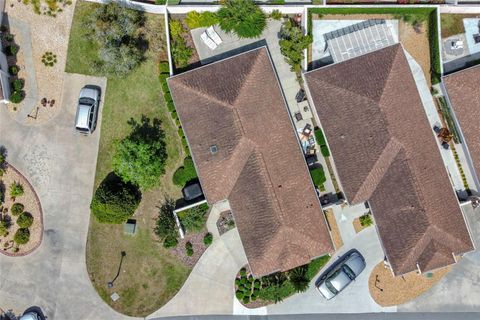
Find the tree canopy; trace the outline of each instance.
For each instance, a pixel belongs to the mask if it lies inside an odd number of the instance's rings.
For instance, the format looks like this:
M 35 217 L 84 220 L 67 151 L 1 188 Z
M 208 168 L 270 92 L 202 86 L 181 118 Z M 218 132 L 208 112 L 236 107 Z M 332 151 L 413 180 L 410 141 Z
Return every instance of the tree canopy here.
M 121 178 L 112 173 L 110 173 L 102 182 L 96 191 L 91 204 L 91 209 L 93 214 L 100 223 L 104 223 L 117 224 L 124 223 L 127 219 L 133 215 L 139 204 L 141 199 L 141 195 L 138 189 L 132 184 L 123 182 Z
M 126 8 L 114 2 L 109 2 L 108 4 L 100 6 L 84 21 L 84 27 L 89 38 L 98 44 L 98 59 L 93 63 L 92 68 L 108 75 L 123 76 L 133 69 L 143 60 L 147 45 L 142 31 L 145 21 L 145 16 L 143 12 Z
M 222 29 L 227 32 L 234 32 L 239 38 L 255 38 L 260 36 L 266 26 L 266 14 L 251 0 L 226 0 L 224 5 L 219 10 L 217 14 L 219 20 L 219 24 Z
M 140 124 L 131 118 L 129 123 L 132 127 L 132 131 L 130 135 L 115 144 L 116 148 L 112 163 L 115 172 L 123 181 L 132 183 L 144 190 L 150 189 L 158 184 L 160 176 L 165 173 L 165 166 L 167 158 L 167 154 L 164 131 L 161 127 L 161 122 L 158 118 L 151 121 L 146 117 L 142 117 Z
M 293 71 L 299 71 L 301 66 L 301 62 L 303 58 L 303 50 L 307 48 L 312 41 L 312 37 L 308 35 L 303 35 L 302 31 L 300 27 L 296 26 L 292 19 L 288 19 L 283 25 L 280 34 L 280 46 L 281 52 L 284 56 L 286 61 L 291 65 Z

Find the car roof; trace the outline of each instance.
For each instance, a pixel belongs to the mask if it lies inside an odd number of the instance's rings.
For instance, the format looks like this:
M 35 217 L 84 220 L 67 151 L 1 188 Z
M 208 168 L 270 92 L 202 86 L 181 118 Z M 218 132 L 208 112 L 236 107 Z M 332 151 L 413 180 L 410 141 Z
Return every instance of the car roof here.
M 357 276 L 362 272 L 365 267 L 365 263 L 364 260 L 361 255 L 355 252 L 347 258 L 344 264 L 346 265 L 354 272 L 355 276 Z
M 352 281 L 348 276 L 343 270 L 344 269 L 341 269 L 335 274 L 336 275 L 328 280 L 339 292 L 344 288 Z
M 80 98 L 90 98 L 96 100 L 98 96 L 98 89 L 91 87 L 85 86 L 87 87 L 83 87 L 80 92 Z
M 88 126 L 89 114 L 91 106 L 83 105 L 79 105 L 78 107 L 76 123 L 76 127 L 81 128 L 89 128 Z

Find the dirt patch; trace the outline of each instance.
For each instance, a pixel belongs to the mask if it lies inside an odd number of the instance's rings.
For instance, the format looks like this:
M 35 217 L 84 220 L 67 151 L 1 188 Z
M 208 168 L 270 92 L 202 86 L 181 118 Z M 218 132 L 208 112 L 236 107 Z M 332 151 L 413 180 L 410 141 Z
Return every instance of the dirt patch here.
M 29 254 L 39 246 L 42 240 L 43 232 L 43 219 L 41 205 L 39 200 L 33 188 L 25 177 L 12 166 L 7 165 L 6 171 L 0 179 L 0 187 L 4 193 L 4 202 L 0 207 L 0 219 L 9 223 L 8 233 L 5 237 L 0 237 L 0 252 L 10 256 L 23 256 Z M 16 231 L 20 228 L 17 223 L 18 215 L 12 214 L 11 208 L 14 203 L 21 203 L 24 207 L 23 211 L 30 214 L 33 218 L 33 223 L 29 228 L 30 236 L 29 240 L 26 244 L 20 245 L 14 244 L 13 239 Z M 10 195 L 10 186 L 15 182 L 20 183 L 24 189 L 24 194 L 13 199 Z
M 468 18 L 479 18 L 480 16 L 479 14 L 440 14 L 441 24 L 441 37 L 446 38 L 455 35 L 465 33 L 464 25 L 463 23 L 463 19 Z
M 363 226 L 362 226 L 360 222 L 360 219 L 359 218 L 355 218 L 353 221 L 353 224 L 355 232 L 358 233 L 365 229 L 366 228 L 368 228 Z
M 13 0 L 7 0 L 5 8 L 6 13 L 9 19 L 14 19 L 24 25 L 28 26 L 30 30 L 32 52 L 37 90 L 37 97 L 32 96 L 31 86 L 36 84 L 25 82 L 25 90 L 27 98 L 35 98 L 36 102 L 36 107 L 25 120 L 25 123 L 34 125 L 43 123 L 53 118 L 60 110 L 62 94 L 64 74 L 67 52 L 67 47 L 71 23 L 76 0 L 71 5 L 61 6 L 62 12 L 58 13 L 56 17 L 42 14 L 36 14 L 33 9 L 31 4 L 26 5 L 22 2 Z M 42 57 L 47 52 L 51 52 L 56 55 L 57 62 L 52 66 L 45 66 L 42 62 Z M 23 55 L 22 50 L 27 50 L 27 48 L 23 48 L 17 38 L 20 37 L 19 29 L 11 27 L 11 32 L 16 35 L 15 42 L 20 45 L 20 55 Z M 44 107 L 41 103 L 43 98 L 56 101 L 52 106 Z M 27 99 L 16 105 L 18 111 L 22 108 L 30 108 L 26 103 Z M 25 62 L 20 59 L 17 63 L 21 71 L 25 72 Z M 26 75 L 19 73 L 19 78 L 26 79 Z M 17 114 L 12 112 L 11 114 L 14 118 Z M 14 111 L 12 106 L 9 110 Z
M 382 261 L 375 267 L 370 275 L 369 282 L 369 290 L 372 297 L 379 305 L 383 307 L 399 305 L 414 299 L 430 289 L 437 283 L 451 270 L 451 266 L 436 270 L 435 272 L 428 272 L 424 274 L 419 274 L 414 271 L 403 276 L 394 277 L 390 269 L 386 267 Z
M 343 241 L 341 237 L 340 231 L 337 224 L 333 211 L 334 210 L 328 209 L 324 211 L 330 230 L 333 242 L 334 242 L 335 248 L 337 250 L 343 246 Z

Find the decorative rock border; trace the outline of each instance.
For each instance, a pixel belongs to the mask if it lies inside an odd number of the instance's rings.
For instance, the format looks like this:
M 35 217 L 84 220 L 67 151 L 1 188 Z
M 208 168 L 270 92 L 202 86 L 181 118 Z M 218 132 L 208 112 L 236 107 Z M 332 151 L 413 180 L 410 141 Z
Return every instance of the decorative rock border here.
M 43 219 L 43 212 L 42 208 L 41 203 L 35 190 L 27 178 L 14 167 L 10 164 L 6 163 L 7 170 L 12 170 L 23 179 L 22 183 L 26 185 L 30 189 L 33 194 L 35 203 L 38 207 L 39 212 L 39 216 L 35 218 L 37 218 L 40 224 L 40 235 L 37 243 L 30 249 L 26 251 L 14 253 L 8 252 L 0 248 L 0 253 L 1 253 L 7 256 L 16 257 L 21 256 L 25 256 L 31 253 L 39 247 L 43 240 L 43 232 L 44 228 Z M 6 188 L 6 192 L 7 194 L 7 185 Z M 5 197 L 8 195 L 5 193 Z

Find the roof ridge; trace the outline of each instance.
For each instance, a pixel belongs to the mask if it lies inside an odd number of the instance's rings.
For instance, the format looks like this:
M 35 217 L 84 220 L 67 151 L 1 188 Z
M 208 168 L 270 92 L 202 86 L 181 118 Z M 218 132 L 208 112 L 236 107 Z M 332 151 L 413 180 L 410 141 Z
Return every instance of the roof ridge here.
M 236 184 L 239 177 L 243 171 L 255 148 L 254 144 L 249 139 L 244 136 L 242 136 L 239 143 L 238 143 L 230 157 L 231 164 L 228 169 L 234 168 L 236 164 L 238 164 L 241 159 L 243 163 L 237 168 L 239 170 L 231 170 L 232 175 L 234 178 L 226 181 L 231 181 L 230 185 L 224 184 L 223 186 L 226 191 L 225 193 L 228 200 L 232 191 Z M 244 157 L 238 157 L 238 153 L 239 154 L 248 146 L 248 156 Z
M 243 91 L 247 85 L 247 83 L 252 73 L 252 70 L 258 65 L 260 60 L 260 56 L 265 53 L 266 49 L 264 50 L 258 50 L 256 55 L 255 56 L 255 60 L 253 63 L 249 64 L 248 68 L 249 68 L 244 77 L 242 84 L 239 88 L 237 92 L 238 92 L 232 104 L 235 104 L 239 98 L 242 94 Z
M 388 143 L 378 158 L 360 187 L 355 194 L 352 200 L 352 203 L 356 203 L 362 200 L 367 201 L 371 196 L 387 171 L 399 152 L 403 147 L 401 143 L 395 138 L 391 137 Z
M 382 100 L 385 94 L 385 89 L 391 78 L 393 76 L 392 71 L 393 67 L 395 64 L 395 62 L 403 55 L 399 55 L 400 50 L 403 51 L 403 47 L 399 44 L 397 44 L 390 47 L 395 48 L 396 48 L 394 58 L 389 60 L 390 61 L 390 65 L 388 69 L 388 75 L 386 79 L 383 84 L 382 91 L 382 93 L 379 100 L 379 107 L 383 106 L 382 105 Z M 410 66 L 407 60 L 407 64 L 410 71 Z
M 206 93 L 196 89 L 192 87 L 181 81 L 175 81 L 173 82 L 179 85 L 193 94 L 200 96 L 206 99 L 207 100 L 214 102 L 228 108 L 233 109 L 235 107 L 227 102 L 226 102 Z

